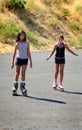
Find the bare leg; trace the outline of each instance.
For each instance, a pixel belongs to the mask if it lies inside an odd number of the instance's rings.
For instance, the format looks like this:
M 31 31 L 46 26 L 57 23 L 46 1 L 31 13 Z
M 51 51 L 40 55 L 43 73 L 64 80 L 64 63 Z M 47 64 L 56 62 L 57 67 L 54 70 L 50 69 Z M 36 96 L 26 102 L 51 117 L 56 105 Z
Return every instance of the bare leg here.
M 62 92 L 64 92 L 64 89 L 62 84 L 63 80 L 64 72 L 64 64 L 60 64 L 60 81 L 59 90 Z
M 60 64 L 60 84 L 62 85 L 64 74 L 64 64 Z
M 18 81 L 19 76 L 20 72 L 20 66 L 16 65 L 16 72 L 15 77 L 15 81 Z
M 16 65 L 16 72 L 14 80 L 14 85 L 12 89 L 13 93 L 13 96 L 16 96 L 17 94 L 18 84 L 18 80 L 20 72 L 20 66 Z
M 59 71 L 59 64 L 55 64 L 55 72 L 54 76 L 54 80 L 57 84 L 57 80 Z
M 27 65 L 23 65 L 22 67 L 21 74 L 21 81 L 25 81 L 25 77 Z
M 25 88 L 25 77 L 27 65 L 23 65 L 22 67 L 21 74 L 21 78 L 20 87 L 21 91 L 24 96 L 27 96 L 27 90 Z

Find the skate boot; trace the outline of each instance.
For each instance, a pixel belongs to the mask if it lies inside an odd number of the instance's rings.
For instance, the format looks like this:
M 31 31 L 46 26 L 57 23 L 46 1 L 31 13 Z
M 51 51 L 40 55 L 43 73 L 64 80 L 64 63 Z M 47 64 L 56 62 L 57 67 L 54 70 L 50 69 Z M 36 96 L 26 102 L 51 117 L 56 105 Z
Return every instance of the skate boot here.
M 12 89 L 12 93 L 13 91 L 12 95 L 15 96 L 17 95 L 18 83 L 14 83 L 14 85 Z
M 55 91 L 57 88 L 58 84 L 54 82 L 53 83 L 53 87 L 52 87 Z
M 27 90 L 25 88 L 25 83 L 20 83 L 20 89 L 23 95 L 26 96 L 27 96 Z
M 64 92 L 63 84 L 62 86 L 60 83 L 59 88 L 60 93 L 61 92 Z

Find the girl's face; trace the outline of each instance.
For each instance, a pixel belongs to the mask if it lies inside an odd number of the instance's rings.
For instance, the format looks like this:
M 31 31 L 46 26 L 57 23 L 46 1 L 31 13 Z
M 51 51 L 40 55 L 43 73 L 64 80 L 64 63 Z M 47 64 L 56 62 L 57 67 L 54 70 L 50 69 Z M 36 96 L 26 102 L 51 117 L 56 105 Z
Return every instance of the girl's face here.
M 19 38 L 20 36 L 20 41 L 23 41 L 25 37 L 25 35 L 23 34 L 24 33 L 20 34 Z
M 63 40 L 62 38 L 58 38 L 59 45 L 60 44 L 62 44 Z

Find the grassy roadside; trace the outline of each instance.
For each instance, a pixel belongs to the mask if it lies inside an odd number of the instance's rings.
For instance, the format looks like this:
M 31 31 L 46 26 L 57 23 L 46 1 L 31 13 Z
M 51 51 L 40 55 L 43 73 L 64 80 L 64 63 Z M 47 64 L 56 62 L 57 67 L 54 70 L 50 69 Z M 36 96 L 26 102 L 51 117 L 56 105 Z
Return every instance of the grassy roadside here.
M 48 50 L 52 49 L 53 45 L 55 44 L 57 40 L 57 36 L 62 33 L 65 37 L 65 41 L 70 47 L 78 49 L 82 49 L 82 7 L 81 5 L 82 1 L 80 0 L 76 1 L 78 0 L 71 1 L 73 0 L 51 0 L 53 1 L 47 0 L 35 0 L 37 1 L 30 0 L 24 5 L 25 7 L 23 10 L 19 9 L 18 10 L 14 9 L 10 9 L 10 10 L 3 5 L 1 5 L 1 0 L 0 3 L 0 53 L 3 52 L 12 51 L 13 47 L 15 44 L 15 38 L 19 30 L 25 30 L 27 34 L 27 37 L 31 44 L 31 49 L 34 50 Z

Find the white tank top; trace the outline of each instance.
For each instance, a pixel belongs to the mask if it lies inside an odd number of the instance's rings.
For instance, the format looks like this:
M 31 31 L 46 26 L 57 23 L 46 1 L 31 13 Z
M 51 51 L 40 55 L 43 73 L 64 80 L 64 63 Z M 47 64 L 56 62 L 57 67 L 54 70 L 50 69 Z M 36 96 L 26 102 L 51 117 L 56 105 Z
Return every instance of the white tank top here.
M 18 44 L 18 48 L 17 57 L 21 59 L 27 59 L 28 57 L 27 51 L 28 45 L 28 43 L 26 42 L 22 42 L 24 43 L 19 42 Z

